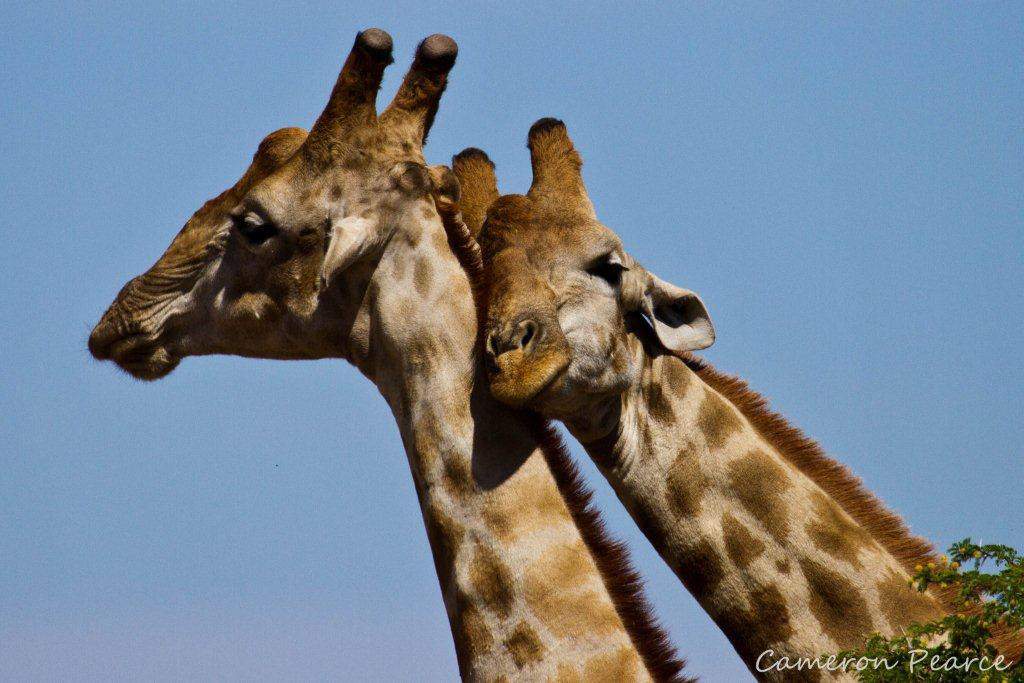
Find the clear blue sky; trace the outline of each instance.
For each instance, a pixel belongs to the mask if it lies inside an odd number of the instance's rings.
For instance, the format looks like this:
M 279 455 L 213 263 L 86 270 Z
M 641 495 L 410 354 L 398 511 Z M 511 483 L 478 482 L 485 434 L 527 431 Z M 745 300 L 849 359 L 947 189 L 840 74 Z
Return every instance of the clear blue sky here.
M 654 272 L 702 293 L 718 326 L 719 340 L 707 356 L 721 367 L 743 375 L 907 518 L 913 529 L 944 545 L 965 535 L 1024 547 L 1021 404 L 1024 399 L 1024 10 L 1019 3 L 712 6 L 551 8 L 547 5 L 453 9 L 427 3 L 220 7 L 202 3 L 134 8 L 103 3 L 38 6 L 4 7 L 0 113 L 5 246 L 0 255 L 0 679 L 333 679 L 446 680 L 455 676 L 455 658 L 408 468 L 391 416 L 373 386 L 342 362 L 271 362 L 219 357 L 190 359 L 161 383 L 142 384 L 87 356 L 86 334 L 122 284 L 151 264 L 195 208 L 236 180 L 264 133 L 285 125 L 309 126 L 320 110 L 357 29 L 377 25 L 393 33 L 397 53 L 381 97 L 391 97 L 419 39 L 437 30 L 455 36 L 462 50 L 426 153 L 434 163 L 471 144 L 491 153 L 506 191 L 523 191 L 530 180 L 525 131 L 541 115 L 563 117 L 584 156 L 586 178 L 600 216 Z M 656 557 L 588 461 L 585 467 L 613 529 L 629 540 L 659 613 L 695 672 L 710 681 L 740 681 L 746 674 L 721 635 Z

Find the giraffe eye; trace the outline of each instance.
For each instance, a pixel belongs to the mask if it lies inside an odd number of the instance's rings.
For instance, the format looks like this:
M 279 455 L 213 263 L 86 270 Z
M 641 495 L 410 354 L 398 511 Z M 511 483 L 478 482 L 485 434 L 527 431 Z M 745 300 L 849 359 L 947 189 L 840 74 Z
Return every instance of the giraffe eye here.
M 278 230 L 272 223 L 263 220 L 254 213 L 249 213 L 235 220 L 235 226 L 238 231 L 247 242 L 254 246 L 259 246 L 271 238 L 278 234 Z
M 621 283 L 622 273 L 628 270 L 615 253 L 605 256 L 587 270 L 590 275 L 601 279 L 616 288 Z

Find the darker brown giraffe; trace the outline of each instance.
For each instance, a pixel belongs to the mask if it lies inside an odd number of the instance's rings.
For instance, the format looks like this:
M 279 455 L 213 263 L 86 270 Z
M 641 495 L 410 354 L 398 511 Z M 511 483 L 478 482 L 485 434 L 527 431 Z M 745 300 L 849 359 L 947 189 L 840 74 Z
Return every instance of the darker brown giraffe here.
M 452 247 L 464 247 L 440 219 L 434 194 L 452 193 L 457 186 L 449 171 L 426 167 L 421 151 L 456 56 L 455 42 L 441 34 L 426 38 L 391 104 L 378 118 L 374 101 L 393 48 L 389 34 L 372 28 L 358 35 L 324 110 L 309 133 L 290 128 L 267 136 L 241 181 L 197 211 L 153 267 L 127 284 L 94 329 L 88 344 L 96 358 L 113 360 L 135 377 L 154 380 L 170 373 L 185 356 L 218 353 L 280 359 L 345 358 L 377 385 L 396 418 L 410 464 L 454 638 L 461 673 L 468 681 L 588 677 L 591 670 L 620 670 L 627 680 L 671 679 L 682 667 L 647 614 L 638 585 L 618 547 L 606 539 L 572 466 L 548 433 L 492 399 L 478 378 L 477 323 L 470 278 Z
M 765 401 L 739 380 L 724 375 L 688 353 L 714 343 L 714 330 L 703 303 L 694 293 L 658 279 L 626 253 L 618 236 L 598 221 L 582 181 L 581 160 L 561 122 L 543 118 L 528 134 L 534 180 L 527 194 L 467 201 L 490 204 L 479 237 L 487 268 L 489 377 L 493 394 L 501 400 L 561 420 L 585 446 L 645 534 L 726 635 L 754 674 L 765 679 L 792 680 L 794 672 L 758 671 L 758 658 L 770 651 L 762 662 L 825 655 L 860 644 L 871 632 L 896 633 L 908 622 L 951 611 L 948 591 L 919 593 L 907 585 L 915 564 L 937 560 L 930 545 L 915 536 L 845 468 L 767 408 Z M 483 152 L 474 151 L 455 170 L 462 177 L 492 170 Z M 1002 634 L 998 646 L 1008 656 L 1020 657 L 1020 634 Z M 803 670 L 798 675 L 813 679 L 826 673 Z

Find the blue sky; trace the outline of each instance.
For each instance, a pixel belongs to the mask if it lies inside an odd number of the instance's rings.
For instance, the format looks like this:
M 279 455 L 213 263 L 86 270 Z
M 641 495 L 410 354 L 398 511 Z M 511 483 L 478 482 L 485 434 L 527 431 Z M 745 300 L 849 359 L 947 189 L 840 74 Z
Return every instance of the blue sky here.
M 593 3 L 558 9 L 546 4 L 456 8 L 428 3 L 212 6 L 208 5 L 23 4 L 4 8 L 0 111 L 5 246 L 0 317 L 0 679 L 331 679 L 448 680 L 456 663 L 405 456 L 389 412 L 373 386 L 343 362 L 272 362 L 220 357 L 187 360 L 168 380 L 144 385 L 87 356 L 87 331 L 125 281 L 149 266 L 196 207 L 235 181 L 264 133 L 285 125 L 309 126 L 320 110 L 357 29 L 377 25 L 393 33 L 397 51 L 380 99 L 390 98 L 420 38 L 440 30 L 458 39 L 461 52 L 426 152 L 434 163 L 471 144 L 491 153 L 505 191 L 522 191 L 530 182 L 525 131 L 541 115 L 563 117 L 586 161 L 585 175 L 599 214 L 652 271 L 701 293 L 717 323 L 718 343 L 705 355 L 722 368 L 742 375 L 858 474 L 918 531 L 943 546 L 965 535 L 1024 548 L 1024 465 L 1020 450 L 1024 388 L 1024 10 L 1020 4 L 691 4 L 662 8 Z M 654 603 L 693 672 L 712 682 L 747 676 L 721 635 L 650 549 L 588 461 L 584 466 L 613 530 L 630 542 Z

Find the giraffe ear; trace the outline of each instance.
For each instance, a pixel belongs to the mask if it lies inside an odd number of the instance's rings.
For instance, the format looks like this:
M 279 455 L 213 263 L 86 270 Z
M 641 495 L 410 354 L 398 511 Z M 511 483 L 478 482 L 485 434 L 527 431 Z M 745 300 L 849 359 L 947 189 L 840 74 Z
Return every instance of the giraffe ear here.
M 430 176 L 432 187 L 432 191 L 435 201 L 439 201 L 448 204 L 458 204 L 461 197 L 461 186 L 458 178 L 451 168 L 443 165 L 435 165 L 427 167 Z
M 322 290 L 327 288 L 335 276 L 371 251 L 376 242 L 374 238 L 374 223 L 363 217 L 350 216 L 333 223 L 327 249 L 322 267 L 320 281 Z
M 711 347 L 715 340 L 715 331 L 706 307 L 698 295 L 689 290 L 678 287 L 662 280 L 653 274 L 649 274 L 649 282 L 642 306 L 644 314 L 652 326 L 659 341 L 668 351 L 678 353 Z

